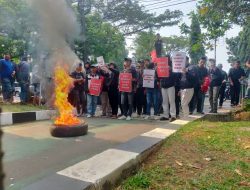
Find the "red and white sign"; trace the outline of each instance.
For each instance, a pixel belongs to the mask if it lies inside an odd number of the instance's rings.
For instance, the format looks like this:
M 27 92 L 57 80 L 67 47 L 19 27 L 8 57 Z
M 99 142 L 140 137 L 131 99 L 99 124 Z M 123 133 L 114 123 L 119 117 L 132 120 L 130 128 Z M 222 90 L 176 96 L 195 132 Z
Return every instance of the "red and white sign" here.
M 186 53 L 182 52 L 174 52 L 173 55 L 172 59 L 173 67 L 173 72 L 177 73 L 181 73 L 184 68 L 185 68 L 186 60 Z
M 120 73 L 119 78 L 119 91 L 122 92 L 132 92 L 132 74 L 130 73 Z
M 148 88 L 154 88 L 155 71 L 156 70 L 145 69 L 143 73 L 143 87 Z
M 99 96 L 101 92 L 103 81 L 102 79 L 98 79 L 92 78 L 90 81 L 89 90 L 89 94 L 95 96 Z
M 166 57 L 160 57 L 162 58 L 157 58 L 157 74 L 159 78 L 164 78 L 169 77 L 169 71 L 168 58 Z

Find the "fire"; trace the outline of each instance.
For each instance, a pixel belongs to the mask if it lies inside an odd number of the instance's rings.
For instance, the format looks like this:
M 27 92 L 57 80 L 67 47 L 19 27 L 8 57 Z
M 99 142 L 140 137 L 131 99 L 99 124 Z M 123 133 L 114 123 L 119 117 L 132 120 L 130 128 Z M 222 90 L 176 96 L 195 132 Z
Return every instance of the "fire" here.
M 55 123 L 57 125 L 61 125 L 65 126 L 65 125 L 69 126 L 76 125 L 80 123 L 80 120 L 76 117 L 73 114 L 73 107 L 68 101 L 68 94 L 73 84 L 73 79 L 68 75 L 66 67 L 64 68 L 61 66 L 57 66 L 55 69 L 55 105 L 57 108 L 60 114 L 58 118 L 56 118 Z

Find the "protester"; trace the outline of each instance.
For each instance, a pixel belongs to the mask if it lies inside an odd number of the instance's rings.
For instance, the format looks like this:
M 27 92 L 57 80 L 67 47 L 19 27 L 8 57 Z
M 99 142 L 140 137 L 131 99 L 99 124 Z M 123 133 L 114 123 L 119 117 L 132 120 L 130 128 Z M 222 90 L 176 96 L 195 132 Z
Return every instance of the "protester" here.
M 190 115 L 191 113 L 192 115 L 196 108 L 197 109 L 197 113 L 204 114 L 203 108 L 204 109 L 205 94 L 201 89 L 201 87 L 204 82 L 205 79 L 208 75 L 208 71 L 206 67 L 206 57 L 202 57 L 199 62 L 198 66 L 196 67 L 196 71 L 195 71 L 198 78 L 199 79 L 194 81 L 195 85 L 194 91 L 194 95 L 190 104 Z
M 223 105 L 223 104 L 225 97 L 226 84 L 228 80 L 228 78 L 227 73 L 223 70 L 223 66 L 222 64 L 218 64 L 218 68 L 219 68 L 222 74 L 222 84 L 220 88 L 219 95 L 219 107 L 220 109 Z
M 2 85 L 3 97 L 4 102 L 6 103 L 10 103 L 12 102 L 13 90 L 14 89 L 13 84 L 13 78 L 14 78 L 16 73 L 14 69 L 14 67 L 11 61 L 10 60 L 10 55 L 5 55 L 4 59 L 0 60 L 0 77 Z
M 121 103 L 123 110 L 123 115 L 117 119 L 121 120 L 125 120 L 124 119 L 128 120 L 128 121 L 132 119 L 131 117 L 133 112 L 133 101 L 134 93 L 136 90 L 137 79 L 137 75 L 136 70 L 135 70 L 131 68 L 132 60 L 129 58 L 125 58 L 124 61 L 124 69 L 122 73 L 131 73 L 132 75 L 132 91 L 130 92 L 121 92 Z
M 219 91 L 222 84 L 223 77 L 221 72 L 219 68 L 217 66 L 216 68 L 216 63 L 214 59 L 209 59 L 210 67 L 209 71 L 209 75 L 211 80 L 209 91 L 209 100 L 211 109 L 210 113 L 217 113 L 218 101 Z
M 137 75 L 138 77 L 137 86 L 135 94 L 135 101 L 134 101 L 136 105 L 137 117 L 142 117 L 143 111 L 144 98 L 145 96 L 144 94 L 145 88 L 143 88 L 143 68 L 141 68 L 141 63 L 139 62 L 136 66 Z
M 230 69 L 228 77 L 230 82 L 231 100 L 231 106 L 238 106 L 239 104 L 240 95 L 241 87 L 241 83 L 240 83 L 244 78 L 246 75 L 244 71 L 241 67 L 240 65 L 240 61 L 236 61 L 233 66 L 234 67 Z
M 164 113 L 162 114 L 163 116 L 159 119 L 162 121 L 168 120 L 171 122 L 175 120 L 176 120 L 176 114 L 175 95 L 175 84 L 176 80 L 175 75 L 172 71 L 171 67 L 170 66 L 169 73 L 169 77 L 164 78 L 160 78 L 160 83 L 162 95 L 163 101 L 163 109 Z
M 110 63 L 109 65 L 109 69 L 111 72 L 111 81 L 109 86 L 108 91 L 109 100 L 112 111 L 112 117 L 113 119 L 117 118 L 118 113 L 119 97 L 118 82 L 119 84 L 119 72 L 115 63 Z
M 159 109 L 159 95 L 160 91 L 159 86 L 159 81 L 156 72 L 155 72 L 154 85 L 154 87 L 152 88 L 145 88 L 146 92 L 147 109 L 145 118 L 146 120 L 150 118 L 151 114 L 151 107 L 153 104 L 154 108 L 154 118 L 155 120 L 158 119 Z M 154 65 L 154 63 L 148 63 L 150 64 L 146 64 L 146 69 L 150 70 L 154 70 L 155 71 Z
M 98 99 L 99 96 L 91 95 L 89 92 L 90 85 L 91 79 L 101 79 L 101 77 L 97 72 L 97 67 L 98 65 L 96 64 L 94 64 L 90 66 L 90 72 L 87 76 L 86 78 L 85 89 L 87 89 L 87 118 L 90 118 L 95 116 L 96 109 L 97 105 Z
M 189 104 L 193 96 L 194 92 L 195 83 L 196 77 L 196 73 L 191 64 L 190 66 L 187 58 L 186 67 L 182 70 L 182 74 L 180 82 L 181 96 L 181 104 L 184 117 L 184 118 L 188 117 L 189 113 Z
M 247 84 L 248 84 L 246 92 L 246 98 L 250 98 L 250 57 L 249 57 L 246 63 L 247 70 L 246 75 L 248 77 L 247 80 Z
M 161 57 L 162 55 L 162 46 L 163 42 L 159 33 L 158 33 L 156 37 L 157 38 L 155 42 L 155 48 L 157 56 L 157 57 Z
M 91 69 L 90 68 L 91 65 L 89 61 L 87 61 L 84 65 L 84 67 L 86 75 L 88 75 L 89 74 Z
M 79 63 L 79 64 L 74 72 L 71 73 L 71 76 L 74 80 L 74 87 L 72 91 L 73 91 L 73 98 L 74 106 L 76 107 L 77 111 L 77 116 L 80 116 L 85 114 L 86 112 L 86 97 L 84 85 L 86 76 L 85 75 L 83 68 L 83 64 L 81 63 Z
M 23 57 L 20 63 L 18 64 L 17 69 L 17 81 L 18 81 L 21 88 L 20 98 L 21 100 L 21 104 L 27 104 L 29 100 L 29 95 L 30 77 L 30 66 L 27 61 L 27 57 Z
M 102 112 L 102 116 L 104 117 L 109 116 L 109 114 L 111 107 L 110 109 L 110 104 L 108 95 L 108 91 L 111 81 L 111 72 L 107 67 L 106 65 L 100 68 L 100 75 L 102 76 L 103 80 L 103 84 L 101 96 Z

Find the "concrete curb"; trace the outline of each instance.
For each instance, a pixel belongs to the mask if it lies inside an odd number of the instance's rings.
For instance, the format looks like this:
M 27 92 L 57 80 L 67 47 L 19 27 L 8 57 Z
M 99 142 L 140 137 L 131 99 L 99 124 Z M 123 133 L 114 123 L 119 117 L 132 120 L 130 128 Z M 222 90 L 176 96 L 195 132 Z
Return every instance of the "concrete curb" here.
M 50 118 L 57 112 L 54 110 L 43 110 L 39 111 L 21 112 L 11 112 L 1 113 L 0 116 L 0 126 L 10 125 L 19 123 L 36 121 L 52 119 Z

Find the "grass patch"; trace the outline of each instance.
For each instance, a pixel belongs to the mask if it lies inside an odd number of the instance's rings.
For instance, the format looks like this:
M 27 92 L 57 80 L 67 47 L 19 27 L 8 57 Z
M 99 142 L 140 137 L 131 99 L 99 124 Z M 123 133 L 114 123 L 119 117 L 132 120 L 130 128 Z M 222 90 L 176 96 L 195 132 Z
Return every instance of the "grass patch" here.
M 40 106 L 28 105 L 12 104 L 0 104 L 1 109 L 2 107 L 3 112 L 21 112 L 34 111 L 45 110 L 47 109 L 46 106 Z
M 120 190 L 138 190 L 142 189 L 155 190 L 166 190 L 170 189 L 179 190 L 189 189 L 210 190 L 225 190 L 230 189 L 245 190 L 250 189 L 250 126 L 249 121 L 223 122 L 193 121 L 182 128 L 176 133 L 166 140 L 164 144 L 158 152 L 153 155 L 144 163 L 139 171 L 136 175 L 130 177 L 121 184 L 117 189 Z

